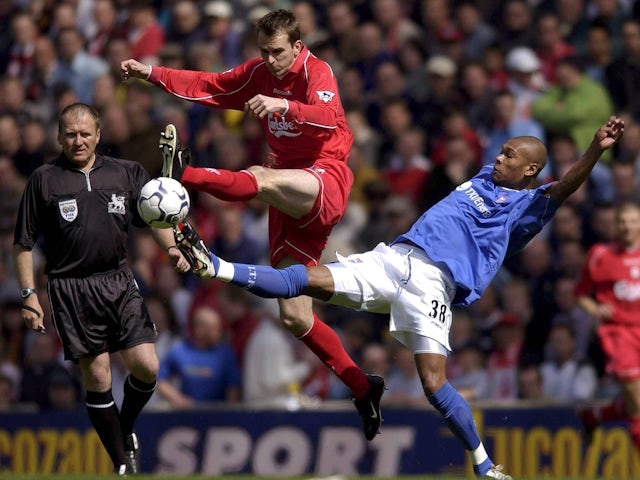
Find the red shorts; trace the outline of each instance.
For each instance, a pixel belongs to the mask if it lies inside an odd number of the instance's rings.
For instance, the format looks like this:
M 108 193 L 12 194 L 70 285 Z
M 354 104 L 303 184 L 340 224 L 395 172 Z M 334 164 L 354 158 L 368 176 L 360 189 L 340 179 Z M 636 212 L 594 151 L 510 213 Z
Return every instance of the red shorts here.
M 295 219 L 270 206 L 269 213 L 269 239 L 271 264 L 276 265 L 285 257 L 292 257 L 302 264 L 309 266 L 317 265 L 332 229 L 344 215 L 353 181 L 353 174 L 345 162 L 323 160 L 315 162 L 311 167 L 304 169 L 316 177 L 319 183 L 319 193 L 315 203 L 310 212 L 301 219 Z
M 614 374 L 618 379 L 625 381 L 640 379 L 640 325 L 631 325 L 609 324 L 605 323 L 598 328 L 598 334 L 603 349 L 606 356 L 606 366 L 607 372 Z

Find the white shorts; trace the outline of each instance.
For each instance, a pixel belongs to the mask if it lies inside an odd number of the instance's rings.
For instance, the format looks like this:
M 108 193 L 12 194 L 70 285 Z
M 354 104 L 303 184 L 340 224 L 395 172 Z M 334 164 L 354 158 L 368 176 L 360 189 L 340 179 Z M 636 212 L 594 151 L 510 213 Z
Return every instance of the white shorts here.
M 338 262 L 325 265 L 332 273 L 335 292 L 329 303 L 365 311 L 390 314 L 390 333 L 414 353 L 437 350 L 430 342 L 415 337 L 415 335 L 434 340 L 444 347 L 440 352 L 444 354 L 451 351 L 449 343 L 449 333 L 452 319 L 451 304 L 455 294 L 455 284 L 446 266 L 433 262 L 423 250 L 404 244 L 389 246 L 381 242 L 371 251 L 346 257 L 338 256 Z

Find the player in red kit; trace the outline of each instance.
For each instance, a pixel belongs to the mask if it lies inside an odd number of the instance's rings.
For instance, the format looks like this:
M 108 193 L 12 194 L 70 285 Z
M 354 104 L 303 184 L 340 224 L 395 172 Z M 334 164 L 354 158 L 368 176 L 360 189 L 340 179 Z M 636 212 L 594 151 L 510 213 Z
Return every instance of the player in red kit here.
M 623 203 L 616 208 L 616 242 L 608 244 L 596 244 L 590 250 L 579 282 L 576 288 L 578 303 L 599 322 L 597 332 L 606 357 L 607 371 L 615 375 L 620 384 L 622 396 L 609 404 L 599 407 L 581 408 L 578 412 L 589 438 L 600 422 L 619 420 L 627 420 L 630 425 L 630 434 L 636 446 L 640 449 L 640 206 L 634 203 Z
M 301 41 L 299 23 L 290 11 L 278 10 L 269 13 L 256 22 L 257 43 L 262 55 L 222 73 L 197 72 L 149 66 L 131 59 L 121 62 L 121 70 L 124 81 L 130 77 L 145 79 L 168 92 L 181 98 L 216 108 L 241 110 L 259 119 L 266 133 L 271 153 L 268 166 L 253 166 L 240 172 L 188 167 L 188 152 L 181 147 L 174 125 L 167 126 L 160 142 L 165 159 L 163 174 L 180 180 L 186 187 L 207 192 L 223 200 L 242 201 L 256 198 L 269 204 L 270 259 L 273 266 L 283 267 L 294 264 L 317 265 L 332 228 L 343 217 L 353 179 L 346 162 L 354 138 L 347 125 L 335 78 L 329 65 L 312 54 Z M 279 299 L 280 318 L 287 329 L 305 343 L 352 391 L 356 407 L 363 418 L 365 435 L 370 440 L 378 433 L 381 421 L 379 406 L 385 382 L 380 376 L 364 374 L 346 353 L 337 335 L 313 314 L 310 297 Z

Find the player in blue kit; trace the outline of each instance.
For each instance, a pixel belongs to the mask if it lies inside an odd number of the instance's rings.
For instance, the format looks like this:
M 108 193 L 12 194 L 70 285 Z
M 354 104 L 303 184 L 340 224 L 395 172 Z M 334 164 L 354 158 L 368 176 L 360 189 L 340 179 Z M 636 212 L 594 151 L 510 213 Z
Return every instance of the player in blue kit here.
M 259 296 L 288 298 L 304 294 L 330 303 L 373 312 L 390 313 L 390 332 L 413 353 L 426 398 L 444 418 L 452 432 L 469 453 L 477 475 L 504 480 L 511 479 L 489 457 L 479 437 L 469 405 L 446 380 L 446 359 L 451 350 L 449 343 L 452 305 L 468 305 L 482 295 L 506 257 L 522 249 L 551 219 L 558 208 L 587 178 L 603 152 L 613 146 L 623 134 L 624 122 L 613 116 L 595 134 L 589 147 L 561 180 L 533 188 L 537 175 L 546 164 L 547 153 L 544 144 L 534 137 L 515 137 L 504 144 L 493 165 L 486 166 L 474 177 L 460 185 L 446 197 L 424 213 L 411 228 L 388 245 L 380 244 L 371 251 L 339 258 L 339 262 L 310 267 L 295 265 L 283 269 L 226 262 L 208 251 L 193 228 L 187 223 L 180 224 L 174 230 L 178 247 L 191 264 L 194 272 L 203 278 L 215 277 L 242 287 Z

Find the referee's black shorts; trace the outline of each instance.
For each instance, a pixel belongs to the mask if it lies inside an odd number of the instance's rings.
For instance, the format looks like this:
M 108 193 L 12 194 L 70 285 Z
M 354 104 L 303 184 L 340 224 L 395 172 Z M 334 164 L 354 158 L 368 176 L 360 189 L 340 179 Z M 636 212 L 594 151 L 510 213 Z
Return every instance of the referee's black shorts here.
M 49 278 L 48 292 L 52 309 L 53 322 L 62 342 L 65 359 L 76 361 L 81 358 L 94 356 L 106 352 L 114 352 L 127 349 L 143 343 L 154 343 L 157 335 L 155 326 L 151 320 L 131 271 L 127 266 L 116 270 L 102 273 L 83 278 Z

